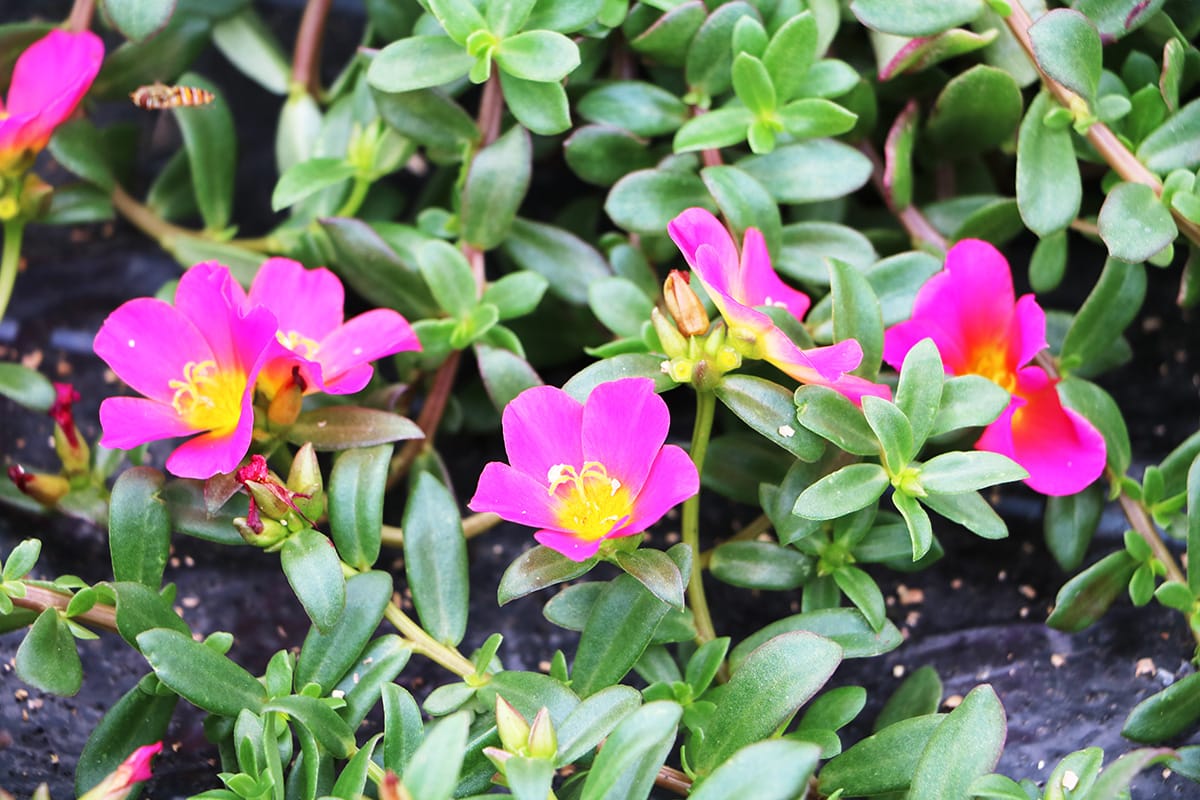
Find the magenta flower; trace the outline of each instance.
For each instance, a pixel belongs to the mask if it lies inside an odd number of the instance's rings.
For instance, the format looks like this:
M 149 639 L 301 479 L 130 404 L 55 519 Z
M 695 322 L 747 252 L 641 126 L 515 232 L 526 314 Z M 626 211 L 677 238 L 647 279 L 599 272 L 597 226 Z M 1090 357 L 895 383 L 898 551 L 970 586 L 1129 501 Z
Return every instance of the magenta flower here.
M 152 776 L 150 763 L 153 757 L 160 753 L 163 747 L 161 741 L 156 743 L 139 747 L 120 764 L 115 771 L 107 776 L 98 784 L 82 796 L 79 800 L 120 800 L 128 796 L 136 783 L 148 780 Z
M 1049 495 L 1066 495 L 1079 492 L 1101 475 L 1107 458 L 1103 437 L 1088 420 L 1060 403 L 1055 381 L 1041 367 L 1029 364 L 1046 345 L 1045 315 L 1032 294 L 1015 300 L 1009 264 L 989 242 L 963 239 L 947 253 L 945 269 L 926 282 L 917 295 L 911 320 L 892 327 L 885 334 L 884 361 L 899 369 L 909 350 L 925 337 L 934 340 L 947 373 L 955 375 L 978 374 L 991 380 L 1012 394 L 1012 402 L 1002 415 L 985 429 L 975 447 L 1008 456 L 1030 473 L 1026 483 L 1037 492 Z
M 583 405 L 558 388 L 543 386 L 525 390 L 506 407 L 503 416 L 503 433 L 510 464 L 487 463 L 468 507 L 477 512 L 492 511 L 507 520 L 539 528 L 534 539 L 573 560 L 581 562 L 596 554 L 603 540 L 640 533 L 699 489 L 698 472 L 682 448 L 664 444 L 670 423 L 666 403 L 653 392 L 653 382 L 645 378 L 625 378 L 597 386 Z
M 74 33 L 62 30 L 53 30 L 24 51 L 16 61 L 6 103 L 0 105 L 0 174 L 26 169 L 32 157 L 46 146 L 55 128 L 70 116 L 98 73 L 104 54 L 103 44 L 99 37 L 88 31 Z
M 166 469 L 179 477 L 202 478 L 233 471 L 248 451 L 253 427 L 252 403 L 255 380 L 277 330 L 275 317 L 265 308 L 243 309 L 241 292 L 226 267 L 208 261 L 190 268 L 179 281 L 174 306 L 157 299 L 141 298 L 126 302 L 108 317 L 94 340 L 94 350 L 124 382 L 145 396 L 107 398 L 100 407 L 103 446 L 127 449 L 155 440 L 200 434 L 179 446 L 166 461 Z
M 298 262 L 284 258 L 271 258 L 264 262 L 254 279 L 246 302 L 248 307 L 262 306 L 271 311 L 278 321 L 277 341 L 258 376 L 258 386 L 269 399 L 293 383 L 293 368 L 298 368 L 303 391 L 348 394 L 361 390 L 373 376 L 371 361 L 397 352 L 421 349 L 416 334 L 403 316 L 391 309 L 374 309 L 343 323 L 344 289 L 339 279 L 326 268 L 308 269 Z
M 746 230 L 740 257 L 732 236 L 714 215 L 702 208 L 692 208 L 684 211 L 668 224 L 668 232 L 701 282 L 726 323 L 730 343 L 744 356 L 766 360 L 799 382 L 829 386 L 857 402 L 867 394 L 890 398 L 890 389 L 847 373 L 859 366 L 863 351 L 857 341 L 849 340 L 825 347 L 801 350 L 776 326 L 768 315 L 753 308 L 764 305 L 784 307 L 800 321 L 809 308 L 809 298 L 801 292 L 786 285 L 775 272 L 761 232 L 753 227 Z

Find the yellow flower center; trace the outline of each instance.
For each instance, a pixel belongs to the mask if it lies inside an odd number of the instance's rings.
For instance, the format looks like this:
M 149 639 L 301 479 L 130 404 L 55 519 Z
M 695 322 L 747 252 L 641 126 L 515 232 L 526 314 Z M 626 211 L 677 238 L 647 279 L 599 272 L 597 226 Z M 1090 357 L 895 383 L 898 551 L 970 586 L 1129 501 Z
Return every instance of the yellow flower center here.
M 975 350 L 964 373 L 980 375 L 992 381 L 1011 394 L 1015 388 L 1016 382 L 1015 374 L 1008 365 L 1007 354 L 1003 347 L 992 345 Z
M 201 362 L 189 362 L 184 366 L 183 379 L 172 379 L 167 385 L 175 391 L 171 404 L 181 418 L 197 429 L 226 433 L 236 428 L 241 415 L 242 398 L 246 385 L 246 375 L 236 370 L 221 372 L 213 360 L 206 360 Z
M 587 540 L 600 539 L 629 518 L 632 503 L 628 490 L 616 479 L 609 476 L 603 463 L 586 461 L 581 471 L 567 464 L 555 464 L 547 473 L 548 494 L 556 496 L 559 502 L 557 515 L 561 526 Z
M 319 348 L 319 344 L 311 338 L 305 336 L 299 332 L 294 330 L 289 332 L 278 331 L 275 336 L 281 344 L 302 357 L 310 360 L 314 359 Z

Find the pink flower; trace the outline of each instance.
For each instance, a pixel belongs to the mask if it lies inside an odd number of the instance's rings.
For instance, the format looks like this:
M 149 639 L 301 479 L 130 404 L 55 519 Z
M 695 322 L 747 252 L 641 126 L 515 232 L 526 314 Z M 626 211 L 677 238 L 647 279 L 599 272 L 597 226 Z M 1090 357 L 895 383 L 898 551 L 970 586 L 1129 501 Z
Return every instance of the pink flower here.
M 597 386 L 583 405 L 558 388 L 543 386 L 525 390 L 506 407 L 503 416 L 503 433 L 510 464 L 487 463 L 469 507 L 475 512 L 492 511 L 507 520 L 536 527 L 535 540 L 578 562 L 596 554 L 603 540 L 641 533 L 673 507 L 699 490 L 698 470 L 680 447 L 664 444 L 670 423 L 666 403 L 653 392 L 653 382 L 645 378 L 625 378 Z
M 308 269 L 298 262 L 284 258 L 271 258 L 264 262 L 254 279 L 246 302 L 248 307 L 262 306 L 271 311 L 278 322 L 277 339 L 258 377 L 259 388 L 270 398 L 294 382 L 293 369 L 297 368 L 303 391 L 348 394 L 361 390 L 374 374 L 370 361 L 399 352 L 421 349 L 416 334 L 403 316 L 391 309 L 374 309 L 343 323 L 344 289 L 339 279 L 326 268 Z
M 669 223 L 668 232 L 701 282 L 726 323 L 730 343 L 745 356 L 766 360 L 800 382 L 829 386 L 857 402 L 866 394 L 890 398 L 890 389 L 847 373 L 859 366 L 862 359 L 862 349 L 857 341 L 849 340 L 825 347 L 802 350 L 765 314 L 753 307 L 766 305 L 784 307 L 800 321 L 808 309 L 810 300 L 803 293 L 786 285 L 774 270 L 761 232 L 753 227 L 746 230 L 740 257 L 732 236 L 714 215 L 702 208 L 691 208 L 684 211 Z
M 6 104 L 0 105 L 0 174 L 28 167 L 27 161 L 46 146 L 55 128 L 70 116 L 98 73 L 104 54 L 103 44 L 99 37 L 88 31 L 74 33 L 62 30 L 53 30 L 24 51 L 16 60 Z
M 163 746 L 160 741 L 150 745 L 146 745 L 138 748 L 119 765 L 117 769 L 85 794 L 79 800 L 121 800 L 127 796 L 136 783 L 147 780 L 152 777 L 150 762 L 153 757 L 161 752 Z
M 938 349 L 947 373 L 955 375 L 980 374 L 1010 392 L 1013 400 L 1003 414 L 985 429 L 975 447 L 1009 456 L 1029 472 L 1028 486 L 1046 495 L 1069 495 L 1080 491 L 1101 475 L 1107 458 L 1103 436 L 1079 413 L 1063 407 L 1056 390 L 1056 380 L 1030 361 L 1046 346 L 1045 315 L 1032 294 L 1015 300 L 1009 264 L 989 242 L 963 239 L 947 253 L 945 270 L 932 277 L 918 292 L 911 320 L 892 327 L 885 333 L 884 360 L 898 369 L 910 349 L 922 339 L 931 337 Z
M 110 315 L 95 338 L 94 350 L 124 382 L 146 397 L 142 398 L 118 397 L 106 399 L 100 407 L 103 446 L 127 449 L 155 440 L 200 434 L 179 446 L 166 461 L 167 470 L 180 477 L 203 478 L 233 471 L 248 451 L 253 427 L 252 404 L 255 378 L 277 330 L 276 318 L 265 308 L 243 309 L 241 292 L 226 267 L 207 261 L 188 270 L 180 280 L 173 306 L 158 299 L 140 298 L 126 302 Z

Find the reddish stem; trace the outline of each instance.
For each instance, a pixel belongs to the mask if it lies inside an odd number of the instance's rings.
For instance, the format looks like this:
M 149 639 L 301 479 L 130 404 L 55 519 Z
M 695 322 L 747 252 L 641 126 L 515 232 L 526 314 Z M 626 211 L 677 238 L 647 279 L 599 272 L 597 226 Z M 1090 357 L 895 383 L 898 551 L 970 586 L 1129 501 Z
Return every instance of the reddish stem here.
M 332 0 L 308 0 L 298 29 L 292 63 L 292 83 L 304 86 L 308 93 L 315 95 L 319 89 L 319 63 L 325 25 L 331 5 Z
M 95 0 L 75 0 L 70 13 L 64 24 L 66 30 L 77 33 L 90 29 L 95 9 Z

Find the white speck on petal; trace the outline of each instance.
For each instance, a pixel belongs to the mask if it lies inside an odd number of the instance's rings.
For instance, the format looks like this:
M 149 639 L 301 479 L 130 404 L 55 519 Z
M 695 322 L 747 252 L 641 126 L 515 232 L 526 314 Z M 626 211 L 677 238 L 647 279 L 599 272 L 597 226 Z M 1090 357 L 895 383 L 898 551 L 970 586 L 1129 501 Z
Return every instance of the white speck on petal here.
M 778 428 L 778 433 L 782 436 L 786 438 L 790 438 L 795 435 L 795 430 L 792 426 L 784 424 Z
M 128 347 L 132 348 L 135 347 L 135 340 L 131 338 L 131 339 L 128 340 Z
M 610 484 L 610 495 L 615 495 L 620 488 L 621 488 L 621 484 L 619 480 L 612 478 Z
M 357 347 L 353 349 L 353 355 L 358 356 L 362 354 L 362 349 L 361 347 Z

